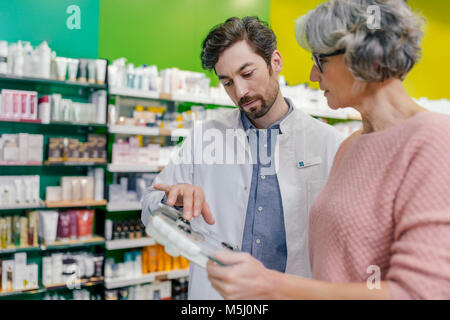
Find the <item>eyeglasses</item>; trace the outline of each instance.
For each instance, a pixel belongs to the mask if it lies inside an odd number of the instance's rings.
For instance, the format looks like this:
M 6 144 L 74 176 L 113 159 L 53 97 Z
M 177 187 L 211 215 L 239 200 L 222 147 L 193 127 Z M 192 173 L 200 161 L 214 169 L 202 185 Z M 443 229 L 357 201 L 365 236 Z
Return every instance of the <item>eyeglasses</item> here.
M 313 58 L 312 56 L 315 65 L 321 73 L 323 73 L 323 69 L 320 60 L 324 58 L 333 56 L 343 54 L 345 53 L 345 49 L 341 49 L 334 52 L 327 54 L 313 54 Z

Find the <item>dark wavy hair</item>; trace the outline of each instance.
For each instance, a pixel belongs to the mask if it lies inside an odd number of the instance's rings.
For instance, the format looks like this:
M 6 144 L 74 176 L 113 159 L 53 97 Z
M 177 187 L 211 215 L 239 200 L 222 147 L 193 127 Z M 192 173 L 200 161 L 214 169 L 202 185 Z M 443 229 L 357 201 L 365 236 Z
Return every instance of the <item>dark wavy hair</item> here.
M 265 60 L 269 67 L 271 62 L 272 53 L 276 50 L 277 46 L 276 36 L 266 22 L 262 21 L 257 17 L 245 17 L 241 19 L 236 17 L 231 17 L 223 23 L 216 26 L 212 29 L 202 43 L 201 61 L 203 69 L 208 70 L 213 70 L 222 52 L 237 42 L 245 39 L 252 49 Z

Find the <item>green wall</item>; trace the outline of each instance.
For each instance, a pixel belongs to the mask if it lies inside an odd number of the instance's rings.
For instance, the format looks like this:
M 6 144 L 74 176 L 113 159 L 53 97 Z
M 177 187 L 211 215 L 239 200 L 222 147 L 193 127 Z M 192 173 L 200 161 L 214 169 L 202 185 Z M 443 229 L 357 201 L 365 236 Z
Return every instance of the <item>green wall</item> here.
M 98 52 L 99 0 L 0 0 L 0 40 L 5 40 L 9 42 L 15 42 L 19 40 L 26 41 L 30 41 L 34 47 L 44 40 L 47 40 L 52 50 L 56 51 L 57 55 L 62 56 L 78 58 L 97 58 Z M 67 8 L 72 5 L 77 5 L 80 9 L 80 29 L 69 29 L 67 26 L 67 20 L 72 16 L 71 12 L 67 14 Z
M 99 57 L 113 59 L 124 57 L 136 65 L 143 64 L 156 64 L 159 69 L 174 67 L 187 70 L 201 71 L 200 53 L 202 41 L 212 27 L 222 22 L 227 18 L 233 16 L 257 15 L 268 22 L 270 7 L 270 0 L 145 0 L 100 0 Z M 216 78 L 212 77 L 213 83 L 217 83 Z

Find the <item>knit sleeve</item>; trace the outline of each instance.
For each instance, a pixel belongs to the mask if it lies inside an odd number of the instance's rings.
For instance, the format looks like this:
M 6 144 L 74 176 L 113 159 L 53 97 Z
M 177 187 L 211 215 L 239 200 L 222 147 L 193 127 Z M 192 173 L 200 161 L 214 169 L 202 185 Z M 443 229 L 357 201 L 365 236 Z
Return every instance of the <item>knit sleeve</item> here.
M 391 251 L 390 267 L 386 276 L 390 290 L 392 299 L 450 299 L 450 123 L 446 120 L 446 126 L 437 123 L 433 128 L 429 128 L 422 134 L 416 135 L 409 141 L 401 160 L 407 162 L 407 169 L 397 195 L 394 206 L 394 217 L 395 225 L 394 240 Z

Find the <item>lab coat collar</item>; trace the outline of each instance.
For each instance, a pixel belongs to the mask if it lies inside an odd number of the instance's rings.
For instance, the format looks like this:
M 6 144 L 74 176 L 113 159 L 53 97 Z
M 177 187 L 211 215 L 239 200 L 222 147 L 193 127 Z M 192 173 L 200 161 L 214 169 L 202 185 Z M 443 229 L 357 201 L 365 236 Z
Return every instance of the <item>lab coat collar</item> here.
M 280 119 L 271 125 L 269 129 L 272 128 L 279 129 L 279 134 L 283 134 L 282 128 L 281 127 L 281 123 L 293 112 L 294 108 L 293 104 L 291 100 L 287 98 L 283 98 L 287 104 L 289 108 L 287 113 Z M 245 113 L 241 111 L 238 112 L 240 112 L 240 116 L 243 127 L 243 129 L 247 132 L 249 128 L 250 129 L 256 129 L 256 128 Z

